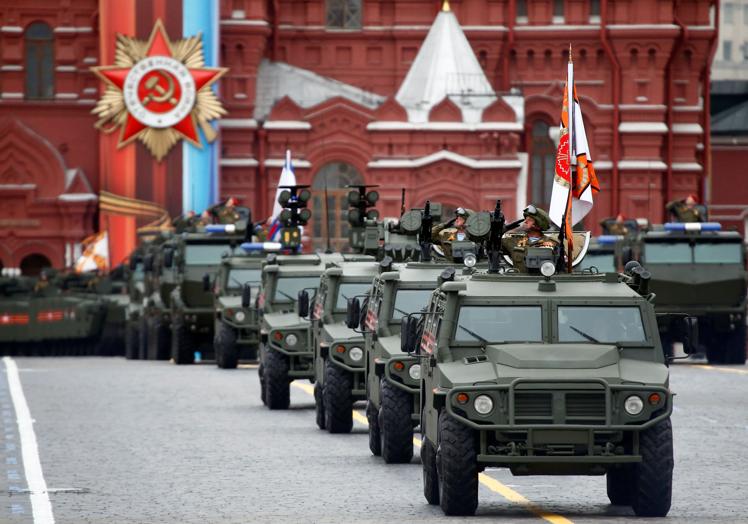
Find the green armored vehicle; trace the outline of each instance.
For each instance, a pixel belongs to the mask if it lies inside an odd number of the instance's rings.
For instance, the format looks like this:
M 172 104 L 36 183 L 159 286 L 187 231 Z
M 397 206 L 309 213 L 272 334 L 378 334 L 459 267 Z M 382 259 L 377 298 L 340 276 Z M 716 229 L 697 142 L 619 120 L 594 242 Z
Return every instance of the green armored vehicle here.
M 237 367 L 240 356 L 253 360 L 257 358 L 259 339 L 260 320 L 257 308 L 250 307 L 257 297 L 261 281 L 262 265 L 265 258 L 266 249 L 249 250 L 246 255 L 237 255 L 224 258 L 220 265 L 216 279 L 214 300 L 215 320 L 214 337 L 213 341 L 216 363 L 219 368 L 230 369 Z
M 171 356 L 175 364 L 192 364 L 195 360 L 195 353 L 213 349 L 213 341 L 215 322 L 214 299 L 214 279 L 223 257 L 231 256 L 238 247 L 244 237 L 244 232 L 237 233 L 234 226 L 215 225 L 206 227 L 206 232 L 185 233 L 175 238 L 174 250 L 165 254 L 164 266 L 173 273 L 174 285 L 169 298 L 171 321 Z
M 645 296 L 648 274 L 636 262 L 629 264 L 629 275 L 582 273 L 553 275 L 555 262 L 547 261 L 540 266 L 543 275 L 478 273 L 465 281 L 445 281 L 432 295 L 418 339 L 414 317 L 403 321 L 405 348 L 421 357 L 423 399 L 421 424 L 424 494 L 429 504 L 439 504 L 447 515 L 473 515 L 478 503 L 478 473 L 487 467 L 506 467 L 515 475 L 607 475 L 607 492 L 612 504 L 632 506 L 638 516 L 664 516 L 669 512 L 672 488 L 673 450 L 670 418 L 673 401 L 666 362 L 661 348 L 654 309 Z
M 140 359 L 159 360 L 166 360 L 170 358 L 171 352 L 171 295 L 177 284 L 176 274 L 172 267 L 176 240 L 175 236 L 163 236 L 147 248 L 143 257 L 144 283 L 144 305 L 141 310 L 138 327 L 139 337 L 139 355 Z
M 346 261 L 333 263 L 322 273 L 311 316 L 313 338 L 315 387 L 314 392 L 317 423 L 320 429 L 326 429 L 332 433 L 350 432 L 353 424 L 352 408 L 355 401 L 366 399 L 364 368 L 365 364 L 364 341 L 363 335 L 354 331 L 344 323 L 349 300 L 369 294 L 373 277 L 378 273 L 378 265 L 373 258 L 360 254 L 358 262 Z M 301 308 L 302 315 L 307 312 Z
M 420 421 L 420 382 L 421 366 L 418 357 L 402 352 L 400 337 L 401 319 L 425 308 L 441 274 L 454 266 L 444 263 L 409 262 L 406 266 L 396 270 L 384 271 L 375 278 L 364 319 L 365 331 L 367 406 L 366 412 L 369 425 L 369 448 L 374 455 L 381 455 L 387 463 L 409 463 L 413 454 L 413 429 Z
M 745 248 L 742 237 L 736 231 L 722 231 L 719 223 L 669 223 L 642 236 L 641 261 L 652 274 L 651 291 L 657 295 L 655 301 L 662 344 L 668 356 L 673 355 L 672 344 L 676 341 L 682 341 L 684 336 L 679 327 L 684 314 L 698 318 L 698 334 L 700 351 L 705 352 L 709 362 L 719 364 L 743 364 L 746 360 L 746 271 Z
M 94 294 L 71 293 L 63 291 L 59 281 L 47 276 L 45 271 L 37 280 L 16 275 L 0 278 L 0 347 L 4 355 L 34 355 L 45 356 L 90 355 L 99 353 L 107 306 L 103 299 Z
M 128 305 L 125 314 L 125 359 L 136 359 L 141 358 L 140 351 L 140 344 L 141 340 L 140 325 L 141 319 L 143 315 L 144 301 L 147 296 L 143 256 L 144 251 L 141 246 L 130 255 L 126 273 L 127 285 L 127 290 L 129 298 Z

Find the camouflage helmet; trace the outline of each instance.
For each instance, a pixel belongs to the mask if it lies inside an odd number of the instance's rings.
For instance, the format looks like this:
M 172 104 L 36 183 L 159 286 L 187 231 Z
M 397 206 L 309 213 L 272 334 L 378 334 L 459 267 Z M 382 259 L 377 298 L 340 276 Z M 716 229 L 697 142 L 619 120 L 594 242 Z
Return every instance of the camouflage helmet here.
M 546 230 L 550 228 L 550 219 L 548 213 L 544 210 L 531 204 L 523 210 L 523 215 L 525 218 L 532 217 L 537 225 L 541 230 Z

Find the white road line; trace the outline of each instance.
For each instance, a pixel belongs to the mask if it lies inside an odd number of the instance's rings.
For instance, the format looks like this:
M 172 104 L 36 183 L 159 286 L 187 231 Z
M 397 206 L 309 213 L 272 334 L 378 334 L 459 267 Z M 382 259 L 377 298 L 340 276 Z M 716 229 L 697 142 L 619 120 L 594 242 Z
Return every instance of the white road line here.
M 16 363 L 12 358 L 6 356 L 2 358 L 5 363 L 10 392 L 16 414 L 21 443 L 23 463 L 29 490 L 34 520 L 34 524 L 55 524 L 50 500 L 47 491 L 47 486 L 43 474 L 39 455 L 37 441 L 30 412 L 22 387 Z

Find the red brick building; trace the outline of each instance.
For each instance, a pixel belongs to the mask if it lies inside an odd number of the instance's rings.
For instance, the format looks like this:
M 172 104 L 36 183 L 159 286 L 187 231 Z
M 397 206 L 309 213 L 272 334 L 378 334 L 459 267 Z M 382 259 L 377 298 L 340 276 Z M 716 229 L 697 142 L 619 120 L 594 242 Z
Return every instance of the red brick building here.
M 703 191 L 708 171 L 704 166 L 709 143 L 705 98 L 716 37 L 713 2 L 693 0 L 545 0 L 451 0 L 451 12 L 440 14 L 441 0 L 222 0 L 221 5 L 221 65 L 231 68 L 219 90 L 229 114 L 221 123 L 221 193 L 243 197 L 258 218 L 268 213 L 286 147 L 293 150 L 297 180 L 321 189 L 327 181 L 330 196 L 341 208 L 345 183 L 380 184 L 382 214 L 398 214 L 401 188 L 406 187 L 408 206 L 432 198 L 448 205 L 487 208 L 499 197 L 511 217 L 528 202 L 547 203 L 555 152 L 553 138 L 560 114 L 568 46 L 572 42 L 577 83 L 594 160 L 602 188 L 587 226 L 615 212 L 662 220 L 662 204 L 669 199 Z M 41 253 L 56 265 L 64 262 L 66 243 L 95 229 L 90 195 L 100 188 L 99 138 L 89 112 L 101 88 L 87 68 L 99 64 L 99 1 L 39 0 L 32 2 L 0 0 L 0 117 L 4 129 L 26 129 L 39 140 L 21 140 L 26 147 L 47 151 L 40 157 L 57 159 L 58 175 L 76 171 L 76 198 L 62 198 L 72 190 L 59 183 L 46 197 L 37 189 L 15 189 L 15 185 L 44 185 L 44 165 L 25 162 L 18 141 L 0 136 L 0 156 L 11 159 L 0 171 L 0 197 L 32 202 L 56 197 L 56 212 L 46 212 L 55 222 L 25 222 L 33 207 L 24 205 L 18 218 L 0 205 L 0 258 L 5 266 L 19 265 L 26 254 Z M 138 144 L 138 197 L 165 201 L 174 212 L 179 207 L 179 192 L 158 190 L 151 181 L 155 168 Z M 175 0 L 138 0 L 137 37 L 147 37 L 159 4 L 176 4 Z M 164 166 L 167 184 L 182 175 L 177 147 Z M 172 39 L 181 35 L 177 8 L 165 20 Z M 332 237 L 343 238 L 346 229 L 340 213 L 333 213 Z M 310 228 L 319 243 L 326 225 L 319 221 Z M 322 216 L 321 192 L 316 193 L 316 216 Z M 66 226 L 65 212 L 80 217 Z M 465 38 L 472 52 L 467 57 L 461 38 Z

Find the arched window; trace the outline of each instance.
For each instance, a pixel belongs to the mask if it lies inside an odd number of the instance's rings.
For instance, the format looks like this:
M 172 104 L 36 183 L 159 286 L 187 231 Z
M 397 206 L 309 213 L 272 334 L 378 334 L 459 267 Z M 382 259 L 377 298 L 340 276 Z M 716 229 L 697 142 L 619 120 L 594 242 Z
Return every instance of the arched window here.
M 20 267 L 22 275 L 27 276 L 38 276 L 44 268 L 51 267 L 51 262 L 47 257 L 41 254 L 36 253 L 28 255 L 21 260 Z
M 345 186 L 353 184 L 363 184 L 363 177 L 356 168 L 349 164 L 341 162 L 326 163 L 317 173 L 312 184 L 312 246 L 314 250 L 327 248 L 328 230 L 329 232 L 330 246 L 337 251 L 349 251 L 348 242 L 349 225 L 347 219 L 348 202 L 347 197 L 350 190 Z M 327 208 L 324 201 L 325 186 L 327 190 Z
M 533 123 L 531 136 L 529 198 L 530 202 L 542 208 L 547 210 L 550 202 L 555 166 L 556 147 L 549 134 L 549 126 L 544 120 L 538 120 Z
M 54 42 L 52 29 L 44 22 L 34 22 L 27 28 L 24 36 L 25 42 L 25 68 L 26 74 L 25 93 L 26 99 L 54 99 Z
M 361 18 L 361 0 L 326 0 L 326 25 L 331 28 L 352 29 L 360 29 L 362 25 Z

